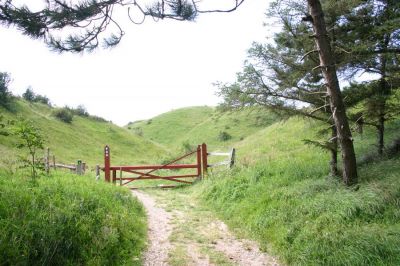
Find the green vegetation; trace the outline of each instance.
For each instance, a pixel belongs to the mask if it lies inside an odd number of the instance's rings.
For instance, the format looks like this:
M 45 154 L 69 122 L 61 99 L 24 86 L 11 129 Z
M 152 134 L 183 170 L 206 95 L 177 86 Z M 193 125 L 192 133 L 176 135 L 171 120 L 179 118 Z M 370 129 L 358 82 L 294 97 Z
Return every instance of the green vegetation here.
M 64 163 L 74 163 L 78 159 L 84 160 L 91 169 L 97 164 L 103 165 L 103 150 L 105 145 L 109 145 L 112 153 L 112 163 L 117 164 L 127 164 L 153 162 L 154 159 L 164 155 L 165 151 L 159 146 L 129 132 L 113 124 L 97 118 L 81 116 L 76 115 L 70 124 L 62 122 L 52 116 L 53 108 L 43 104 L 27 102 L 23 100 L 16 100 L 14 104 L 14 111 L 10 112 L 4 109 L 0 109 L 3 118 L 3 122 L 10 120 L 17 120 L 22 117 L 33 122 L 36 127 L 41 129 L 45 141 L 44 146 L 50 148 L 52 154 L 56 155 L 56 161 Z M 3 155 L 0 159 L 0 167 L 15 168 L 15 163 L 12 158 L 15 158 L 18 154 L 14 147 L 18 143 L 15 138 L 4 136 L 0 136 L 0 151 Z
M 68 109 L 64 107 L 65 108 L 55 109 L 52 114 L 52 115 L 61 121 L 67 123 L 71 123 L 73 119 L 74 114 Z
M 152 123 L 148 124 L 149 120 L 130 123 L 126 127 L 132 132 L 140 132 L 144 138 L 160 143 L 165 146 L 178 150 L 185 150 L 189 143 L 193 148 L 198 144 L 206 142 L 210 149 L 226 149 L 232 147 L 233 144 L 244 139 L 254 133 L 278 120 L 275 115 L 261 108 L 245 108 L 239 111 L 223 112 L 210 107 L 189 107 L 167 112 L 151 119 Z M 221 139 L 221 132 L 225 132 L 227 135 L 224 134 Z M 232 138 L 225 139 L 228 134 Z
M 209 178 L 193 186 L 180 189 L 171 193 L 155 193 L 161 195 L 166 202 L 181 202 L 177 198 L 185 196 L 198 198 L 204 207 L 212 208 L 230 227 L 244 236 L 256 239 L 264 249 L 276 256 L 284 263 L 291 265 L 398 265 L 400 261 L 399 251 L 400 241 L 399 207 L 400 197 L 400 173 L 398 151 L 400 120 L 395 120 L 388 123 L 385 132 L 386 156 L 378 158 L 376 150 L 376 133 L 373 127 L 366 127 L 362 135 L 354 133 L 355 137 L 354 141 L 359 163 L 360 181 L 358 186 L 347 188 L 338 179 L 329 176 L 329 154 L 322 149 L 304 143 L 303 139 L 320 138 L 317 132 L 325 128 L 324 124 L 308 119 L 293 117 L 287 120 L 247 129 L 244 123 L 254 123 L 253 117 L 245 114 L 248 110 L 243 110 L 234 113 L 220 114 L 218 121 L 223 124 L 220 131 L 230 132 L 236 127 L 245 139 L 228 140 L 229 144 L 237 149 L 237 159 L 235 168 L 229 171 L 224 168 L 212 168 Z M 225 142 L 217 141 L 208 130 L 214 125 L 212 117 L 189 132 L 195 132 L 203 127 L 206 142 L 214 149 L 224 149 Z M 179 242 L 193 235 L 189 229 L 181 234 L 183 239 L 171 239 L 177 243 L 177 249 L 172 251 L 176 260 L 171 263 L 187 260 L 187 253 Z M 189 148 L 191 143 L 197 143 L 197 134 L 188 134 L 181 137 L 185 142 L 176 141 L 174 145 L 179 148 L 179 142 L 184 147 Z M 145 138 L 152 132 L 142 124 Z M 154 117 L 151 124 L 155 127 L 158 123 Z M 230 115 L 234 115 L 237 120 L 229 119 Z M 168 113 L 158 117 L 168 118 Z M 397 146 L 390 145 L 396 140 Z M 241 120 L 241 116 L 249 118 Z M 262 113 L 259 108 L 258 116 Z M 159 131 L 164 132 L 160 126 Z
M 27 150 L 29 155 L 29 159 L 26 159 L 25 156 L 21 156 L 21 162 L 23 163 L 23 167 L 30 168 L 31 172 L 30 176 L 34 180 L 38 174 L 38 170 L 42 169 L 43 163 L 37 157 L 38 151 L 43 150 L 44 140 L 42 134 L 39 129 L 34 126 L 30 121 L 23 120 L 19 120 L 14 123 L 12 130 L 12 135 L 18 139 L 17 148 Z
M 11 81 L 11 77 L 9 73 L 5 72 L 0 72 L 0 107 L 6 108 L 8 109 L 10 108 L 10 104 L 12 97 L 11 92 L 10 92 L 8 87 Z
M 317 123 L 298 119 L 291 119 L 284 123 L 275 124 L 253 135 L 249 141 L 241 143 L 238 152 L 242 164 L 230 173 L 217 173 L 193 189 L 193 193 L 203 199 L 205 204 L 213 207 L 230 226 L 241 229 L 243 233 L 258 240 L 263 248 L 277 254 L 285 263 L 299 265 L 398 265 L 400 261 L 399 251 L 400 241 L 399 207 L 400 191 L 400 157 L 368 164 L 360 168 L 360 186 L 347 189 L 337 180 L 327 176 L 328 168 L 325 155 L 321 150 L 302 144 L 301 139 L 310 134 L 312 127 L 318 127 Z M 375 148 L 367 144 L 375 142 L 369 129 L 364 136 L 357 137 L 355 142 L 358 153 L 362 156 Z M 398 122 L 389 124 L 387 142 L 395 138 L 399 127 Z
M 2 265 L 140 265 L 140 255 L 145 245 L 146 231 L 145 214 L 141 205 L 130 194 L 128 190 L 111 186 L 102 182 L 96 182 L 86 177 L 58 173 L 53 176 L 38 179 L 37 182 L 30 182 L 21 177 L 16 177 L 0 170 L 0 260 Z
M 117 188 L 101 182 L 96 182 L 91 174 L 83 177 L 67 174 L 62 171 L 51 171 L 49 176 L 36 174 L 38 168 L 43 167 L 42 148 L 47 146 L 56 157 L 56 162 L 73 163 L 79 158 L 88 163 L 89 169 L 93 169 L 96 164 L 103 164 L 103 148 L 107 143 L 111 147 L 113 163 L 139 163 L 164 154 L 164 150 L 150 142 L 133 135 L 126 130 L 100 119 L 88 115 L 82 106 L 74 110 L 76 115 L 71 123 L 67 124 L 58 120 L 52 115 L 54 109 L 45 104 L 14 99 L 12 112 L 2 108 L 0 123 L 0 151 L 2 155 L 0 161 L 0 260 L 2 265 L 127 265 L 141 265 L 141 253 L 145 247 L 146 233 L 146 218 L 142 207 L 126 188 Z M 29 173 L 20 167 L 27 163 L 32 171 Z M 32 179 L 27 176 L 36 176 L 41 178 Z
M 146 138 L 167 146 L 171 146 L 171 144 L 176 144 L 178 140 L 183 138 L 190 130 L 200 124 L 210 116 L 213 114 L 213 108 L 209 107 L 190 107 L 175 110 L 165 113 L 151 119 L 147 120 L 130 123 L 126 126 L 130 127 L 133 132 L 142 132 L 143 136 Z

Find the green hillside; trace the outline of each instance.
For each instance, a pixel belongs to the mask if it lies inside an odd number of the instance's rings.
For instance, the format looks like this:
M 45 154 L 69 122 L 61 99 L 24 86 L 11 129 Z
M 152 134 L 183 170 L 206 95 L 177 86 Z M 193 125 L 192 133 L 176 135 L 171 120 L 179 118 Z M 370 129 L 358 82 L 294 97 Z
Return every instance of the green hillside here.
M 275 124 L 256 133 L 237 145 L 239 162 L 235 170 L 215 175 L 193 189 L 193 193 L 201 197 L 208 206 L 212 206 L 230 226 L 241 229 L 245 234 L 258 240 L 264 248 L 276 254 L 285 262 L 291 265 L 398 265 L 400 261 L 399 251 L 400 241 L 399 205 L 400 199 L 400 160 L 399 156 L 379 160 L 359 167 L 359 185 L 351 189 L 344 187 L 339 179 L 328 177 L 328 155 L 317 148 L 304 145 L 301 140 L 313 134 L 311 129 L 319 126 L 316 122 L 296 118 L 292 118 L 285 122 Z M 354 137 L 358 158 L 360 163 L 374 152 L 375 131 L 368 129 L 363 135 Z M 395 139 L 399 139 L 400 120 L 388 124 L 386 138 L 387 147 Z
M 244 139 L 263 128 L 277 121 L 277 117 L 261 108 L 248 108 L 238 111 L 226 112 L 222 112 L 210 107 L 189 107 L 171 111 L 155 117 L 149 120 L 130 123 L 126 127 L 132 132 L 171 148 L 180 149 L 189 146 L 194 146 L 206 142 L 211 149 L 225 149 L 231 147 L 235 143 Z
M 132 134 L 126 130 L 108 122 L 103 122 L 99 120 L 88 117 L 74 115 L 72 123 L 68 124 L 57 119 L 52 115 L 54 108 L 38 103 L 30 103 L 23 100 L 17 100 L 14 105 L 12 112 L 0 109 L 1 115 L 5 116 L 5 120 L 16 120 L 20 117 L 31 120 L 41 131 L 45 138 L 45 146 L 50 148 L 51 153 L 55 155 L 57 161 L 65 163 L 72 163 L 79 159 L 86 161 L 91 168 L 98 164 L 103 165 L 103 150 L 105 145 L 109 145 L 112 153 L 112 162 L 119 164 L 145 163 L 151 161 L 165 153 L 163 148 L 139 136 Z M 7 159 L 15 157 L 15 138 L 0 136 L 0 152 L 4 155 L 3 160 L 0 160 L 0 164 L 12 163 Z
M 400 265 L 400 225 L 399 221 L 400 183 L 400 158 L 393 143 L 399 140 L 400 120 L 388 121 L 385 132 L 385 143 L 388 148 L 396 151 L 397 155 L 386 155 L 380 160 L 376 154 L 376 130 L 367 127 L 362 135 L 354 133 L 354 140 L 359 166 L 359 185 L 350 189 L 343 186 L 339 178 L 329 177 L 329 154 L 319 148 L 304 144 L 303 139 L 318 139 L 329 136 L 318 136 L 316 130 L 324 126 L 312 120 L 293 117 L 284 121 L 278 121 L 274 116 L 268 117 L 268 113 L 258 108 L 258 112 L 246 110 L 234 113 L 220 113 L 216 111 L 186 132 L 179 131 L 179 127 L 170 128 L 168 137 L 163 139 L 164 126 L 180 121 L 184 123 L 188 116 L 182 120 L 172 112 L 164 114 L 152 119 L 153 129 L 142 122 L 134 125 L 143 129 L 143 137 L 152 136 L 152 140 L 178 147 L 184 142 L 195 143 L 206 142 L 214 149 L 222 149 L 233 145 L 237 150 L 237 158 L 236 167 L 230 171 L 223 168 L 212 170 L 209 178 L 189 189 L 192 196 L 200 198 L 205 205 L 214 209 L 224 221 L 241 234 L 258 240 L 262 248 L 279 257 L 281 261 L 290 265 Z M 215 137 L 219 131 L 225 131 L 233 136 L 229 141 L 220 141 Z M 257 125 L 261 113 L 265 124 Z M 157 127 L 157 140 L 152 130 Z M 181 113 L 191 108 L 179 110 Z M 173 139 L 174 131 L 177 138 Z
M 146 215 L 142 206 L 137 199 L 132 197 L 130 191 L 125 188 L 117 188 L 104 182 L 96 182 L 91 174 L 79 176 L 62 171 L 50 171 L 50 175 L 43 175 L 39 178 L 33 179 L 29 171 L 20 168 L 23 164 L 18 155 L 27 156 L 27 150 L 17 150 L 18 138 L 13 134 L 0 137 L 0 264 L 8 265 L 141 265 L 141 255 L 146 246 Z M 111 147 L 112 163 L 144 163 L 152 161 L 165 154 L 164 148 L 131 133 L 124 129 L 96 117 L 75 115 L 71 123 L 62 122 L 54 117 L 53 113 L 55 109 L 39 103 L 29 103 L 20 99 L 13 99 L 11 111 L 0 108 L 0 114 L 3 122 L 10 121 L 28 120 L 40 130 L 45 139 L 45 144 L 56 157 L 56 162 L 75 163 L 78 158 L 85 161 L 91 170 L 97 164 L 103 165 L 103 148 L 107 144 Z M 6 130 L 12 132 L 13 125 L 7 125 Z M 39 151 L 37 155 L 42 158 L 44 151 Z

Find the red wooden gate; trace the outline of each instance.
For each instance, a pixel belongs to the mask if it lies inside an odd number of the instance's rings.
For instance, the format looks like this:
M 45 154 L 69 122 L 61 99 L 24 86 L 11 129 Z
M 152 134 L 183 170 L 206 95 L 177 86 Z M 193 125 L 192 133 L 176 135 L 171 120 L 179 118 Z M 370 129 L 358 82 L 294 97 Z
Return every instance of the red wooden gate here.
M 105 146 L 104 153 L 104 168 L 101 169 L 105 172 L 105 181 L 115 183 L 119 181 L 120 185 L 126 185 L 134 181 L 140 180 L 157 179 L 167 180 L 182 183 L 191 184 L 193 181 L 184 180 L 187 178 L 202 178 L 207 172 L 208 165 L 207 160 L 207 146 L 203 143 L 202 145 L 198 145 L 196 150 L 186 154 L 168 163 L 160 165 L 125 166 L 111 166 L 111 155 L 109 146 Z M 187 173 L 179 175 L 165 175 L 157 174 L 156 171 L 161 170 L 165 170 L 167 169 L 195 169 L 195 173 Z M 193 155 L 196 155 L 196 162 L 192 164 L 178 164 L 178 162 Z M 122 173 L 129 173 L 135 176 L 124 177 Z M 117 176 L 117 172 L 119 172 L 119 176 Z

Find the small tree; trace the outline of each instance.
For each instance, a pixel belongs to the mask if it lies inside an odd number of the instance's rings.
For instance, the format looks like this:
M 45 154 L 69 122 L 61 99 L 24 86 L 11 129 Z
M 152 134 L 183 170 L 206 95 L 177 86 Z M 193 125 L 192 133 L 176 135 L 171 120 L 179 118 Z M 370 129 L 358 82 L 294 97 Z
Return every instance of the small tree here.
M 33 91 L 31 86 L 29 86 L 26 90 L 22 95 L 22 96 L 26 101 L 33 102 L 35 98 L 35 93 Z
M 8 87 L 11 81 L 11 77 L 9 73 L 5 72 L 0 72 L 0 106 L 2 106 L 8 109 L 9 107 L 9 102 L 10 104 L 12 94 L 10 92 Z
M 29 159 L 26 159 L 26 157 L 20 157 L 21 161 L 24 163 L 23 167 L 30 168 L 31 172 L 31 177 L 34 181 L 38 175 L 38 170 L 43 170 L 43 165 L 37 158 L 37 152 L 44 149 L 44 139 L 40 131 L 37 127 L 33 126 L 33 122 L 31 121 L 21 119 L 15 123 L 12 132 L 15 137 L 19 140 L 16 146 L 19 149 L 28 149 Z
M 83 105 L 78 105 L 76 109 L 74 109 L 74 113 L 79 116 L 86 117 L 90 116 L 89 115 L 88 111 L 87 111 L 85 106 Z

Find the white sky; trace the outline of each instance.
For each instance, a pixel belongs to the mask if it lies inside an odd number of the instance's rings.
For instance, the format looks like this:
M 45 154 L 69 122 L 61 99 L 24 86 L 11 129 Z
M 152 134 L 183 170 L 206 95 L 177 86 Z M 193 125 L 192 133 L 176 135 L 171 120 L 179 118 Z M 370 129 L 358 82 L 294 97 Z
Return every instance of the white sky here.
M 236 72 L 240 71 L 248 49 L 253 41 L 263 41 L 274 29 L 262 27 L 269 1 L 253 0 L 246 0 L 238 10 L 232 13 L 200 15 L 196 22 L 182 22 L 166 20 L 155 23 L 151 18 L 147 18 L 143 25 L 127 24 L 122 25 L 126 34 L 119 45 L 111 50 L 99 50 L 90 54 L 60 54 L 52 52 L 39 40 L 32 40 L 12 28 L 0 27 L 1 48 L 0 53 L 0 71 L 9 72 L 12 76 L 11 92 L 20 95 L 31 85 L 35 93 L 47 96 L 57 106 L 69 105 L 75 107 L 80 104 L 84 105 L 90 114 L 98 115 L 119 125 L 124 125 L 131 121 L 150 118 L 161 113 L 181 107 L 200 105 L 215 105 L 220 101 L 215 95 L 216 88 L 211 85 L 214 81 L 234 82 Z

